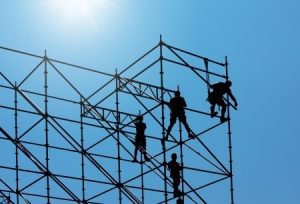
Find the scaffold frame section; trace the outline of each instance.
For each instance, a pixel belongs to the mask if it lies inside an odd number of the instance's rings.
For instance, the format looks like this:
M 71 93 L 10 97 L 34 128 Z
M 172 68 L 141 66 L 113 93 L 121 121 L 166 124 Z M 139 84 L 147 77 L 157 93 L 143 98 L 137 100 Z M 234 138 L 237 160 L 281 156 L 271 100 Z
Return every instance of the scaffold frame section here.
M 227 56 L 222 63 L 176 47 L 166 43 L 160 38 L 160 42 L 120 72 L 108 73 L 55 59 L 49 58 L 46 53 L 42 56 L 0 46 L 0 53 L 11 53 L 28 58 L 37 60 L 36 65 L 18 82 L 8 77 L 0 60 L 0 91 L 8 96 L 4 103 L 0 102 L 0 112 L 2 119 L 0 123 L 0 147 L 7 147 L 6 157 L 0 164 L 0 202 L 5 203 L 89 203 L 94 204 L 109 203 L 175 203 L 177 198 L 173 197 L 172 181 L 167 167 L 168 155 L 176 151 L 179 156 L 179 162 L 182 167 L 180 189 L 182 193 L 179 197 L 186 203 L 210 203 L 210 194 L 204 192 L 220 184 L 223 190 L 214 193 L 214 197 L 220 193 L 227 199 L 222 202 L 234 204 L 232 147 L 230 110 L 233 106 L 226 96 L 228 121 L 222 123 L 210 117 L 210 112 L 205 109 L 190 107 L 185 109 L 186 113 L 194 117 L 206 126 L 193 131 L 196 139 L 186 138 L 179 122 L 177 133 L 173 130 L 168 141 L 161 141 L 166 135 L 169 109 L 166 103 L 179 88 L 168 84 L 168 77 L 167 65 L 179 67 L 185 72 L 191 73 L 196 81 L 209 91 L 211 81 L 229 80 Z M 158 134 L 147 131 L 146 138 L 152 145 L 147 145 L 147 150 L 140 147 L 140 158 L 138 163 L 132 163 L 135 132 L 134 121 L 139 114 L 151 121 L 147 126 L 153 125 Z M 96 77 L 104 77 L 103 83 L 87 94 L 75 83 L 67 73 L 77 71 L 92 74 Z M 215 153 L 215 149 L 205 141 L 205 136 L 216 130 L 226 138 L 226 144 L 220 152 L 226 151 L 226 156 Z M 58 96 L 50 92 L 53 84 L 52 77 L 53 72 L 72 93 L 72 97 Z M 24 86 L 32 83 L 31 78 L 37 74 L 42 83 L 38 92 Z M 150 76 L 148 82 L 143 77 L 154 68 L 157 76 Z M 128 101 L 138 107 L 135 111 L 124 108 Z M 60 156 L 67 163 L 59 165 L 55 162 Z M 150 162 L 144 161 L 142 154 L 145 150 Z M 150 55 L 153 56 L 148 63 L 140 63 Z M 53 143 L 54 136 L 60 139 L 60 144 Z M 223 189 L 223 185 L 229 187 L 229 194 Z M 61 106 L 54 106 L 53 103 L 61 103 Z M 217 67 L 217 72 L 209 67 Z M 72 171 L 73 162 L 76 170 Z M 193 154 L 195 158 L 187 156 Z M 199 179 L 199 174 L 204 176 Z

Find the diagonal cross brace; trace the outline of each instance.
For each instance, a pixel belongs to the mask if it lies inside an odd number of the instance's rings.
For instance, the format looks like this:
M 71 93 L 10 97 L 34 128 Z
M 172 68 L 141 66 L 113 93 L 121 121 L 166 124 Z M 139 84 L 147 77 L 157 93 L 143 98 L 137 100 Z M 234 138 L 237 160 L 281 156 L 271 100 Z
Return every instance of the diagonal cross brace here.
M 60 129 L 62 129 L 67 135 L 76 145 L 78 147 L 79 151 L 85 152 L 85 157 L 89 159 L 100 172 L 115 185 L 119 187 L 122 191 L 126 197 L 134 203 L 141 203 L 138 198 L 135 197 L 125 186 L 118 183 L 98 162 L 86 151 L 84 151 L 83 147 L 72 138 L 63 128 L 52 116 L 48 115 L 47 116 L 54 121 L 54 123 L 58 125 Z M 0 73 L 12 87 L 14 87 L 17 91 L 34 109 L 41 115 L 45 117 L 45 113 L 35 104 L 31 101 L 27 95 L 23 93 L 23 91 L 19 89 L 20 88 L 15 86 L 1 73 Z M 66 187 L 67 188 L 63 190 L 69 191 L 68 194 L 72 195 L 76 197 L 71 197 L 79 202 L 79 198 L 72 192 Z M 12 138 L 7 138 L 10 139 L 13 143 L 18 144 L 25 148 L 21 143 L 16 143 L 14 139 Z M 52 175 L 50 177 L 54 180 L 56 179 L 58 183 L 59 181 L 64 187 L 64 184 L 60 182 L 57 178 Z M 6 136 L 11 137 L 1 128 L 0 127 L 0 131 L 4 134 L 1 130 L 3 130 L 6 134 Z M 36 166 L 42 171 L 43 173 L 45 168 L 40 169 L 39 167 L 41 166 Z M 22 151 L 26 149 L 24 149 L 20 148 L 20 146 L 17 147 Z M 25 153 L 26 152 L 29 150 L 23 152 L 27 155 L 25 156 L 30 156 Z M 39 161 L 35 158 L 38 163 Z M 77 197 L 76 198 L 76 199 L 73 198 Z
M 79 203 L 80 203 L 80 199 L 70 190 L 55 176 L 35 157 L 29 150 L 18 141 L 14 140 L 7 132 L 0 127 L 0 132 L 1 132 L 13 143 L 17 146 L 17 148 L 21 150 L 36 166 L 41 172 L 50 177 L 72 198 Z
M 4 194 L 2 190 L 0 190 L 0 197 L 3 197 L 5 199 L 3 201 L 8 204 L 15 204 L 13 201 L 12 202 L 9 196 L 8 197 L 5 193 Z

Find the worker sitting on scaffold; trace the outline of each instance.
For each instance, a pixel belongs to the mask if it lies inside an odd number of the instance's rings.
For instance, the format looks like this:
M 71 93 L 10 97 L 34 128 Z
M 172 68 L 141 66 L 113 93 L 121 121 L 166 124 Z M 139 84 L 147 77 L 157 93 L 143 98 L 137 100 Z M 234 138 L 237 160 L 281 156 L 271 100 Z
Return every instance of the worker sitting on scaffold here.
M 140 147 L 141 152 L 145 155 L 144 156 L 145 161 L 149 161 L 149 158 L 147 157 L 146 148 L 146 143 L 145 130 L 147 127 L 145 123 L 143 121 L 143 116 L 141 115 L 139 115 L 134 122 L 134 123 L 136 127 L 135 147 L 134 154 L 134 160 L 133 158 L 132 162 L 137 162 L 137 158 L 136 160 L 137 155 L 137 151 Z
M 178 91 L 175 91 L 175 97 L 172 98 L 169 103 L 165 102 L 169 107 L 171 109 L 170 116 L 170 123 L 165 137 L 164 140 L 167 140 L 173 127 L 176 122 L 177 117 L 181 123 L 182 121 L 183 125 L 184 125 L 189 137 L 191 138 L 195 138 L 194 134 L 192 134 L 192 132 L 187 122 L 185 113 L 184 109 L 187 105 L 184 98 L 180 96 L 180 91 L 176 90 Z

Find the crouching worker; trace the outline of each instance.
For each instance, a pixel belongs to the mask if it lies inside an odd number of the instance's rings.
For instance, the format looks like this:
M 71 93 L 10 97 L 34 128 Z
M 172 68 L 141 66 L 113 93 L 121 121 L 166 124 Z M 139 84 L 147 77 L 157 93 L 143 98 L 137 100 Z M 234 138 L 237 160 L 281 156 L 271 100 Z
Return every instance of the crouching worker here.
M 227 120 L 225 117 L 226 108 L 226 104 L 224 100 L 223 101 L 223 96 L 224 94 L 228 94 L 235 104 L 235 108 L 236 108 L 238 104 L 234 96 L 231 91 L 230 86 L 231 88 L 232 83 L 231 81 L 227 81 L 225 82 L 221 82 L 214 84 L 210 86 L 213 90 L 213 91 L 209 93 L 208 100 L 209 101 L 211 105 L 210 109 L 211 113 L 211 117 L 212 117 L 216 116 L 218 112 L 215 112 L 215 105 L 217 105 L 221 106 L 221 115 L 220 120 L 221 122 L 225 122 Z

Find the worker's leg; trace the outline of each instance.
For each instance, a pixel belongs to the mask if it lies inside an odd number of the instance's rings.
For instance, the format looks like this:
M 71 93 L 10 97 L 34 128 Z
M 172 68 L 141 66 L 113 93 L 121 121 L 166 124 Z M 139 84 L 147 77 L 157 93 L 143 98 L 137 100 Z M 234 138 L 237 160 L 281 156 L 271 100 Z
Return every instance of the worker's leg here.
M 174 114 L 171 114 L 169 127 L 168 127 L 165 139 L 167 140 L 169 135 L 170 135 L 170 133 L 173 127 L 176 122 L 176 117 L 178 116 Z
M 145 161 L 149 161 L 149 159 L 147 155 L 146 148 L 146 143 L 144 140 L 142 146 L 143 150 L 142 150 L 144 157 Z
M 140 141 L 138 135 L 137 135 L 135 139 L 135 143 L 134 146 L 135 144 L 134 157 L 132 161 L 135 162 L 137 161 L 137 153 L 140 143 Z
M 136 156 L 137 158 L 137 152 L 138 148 L 137 144 L 135 144 L 134 157 L 132 161 L 135 162 L 137 161 Z
M 187 120 L 185 114 L 186 113 L 182 113 L 178 115 L 180 116 L 179 117 L 180 123 L 181 121 L 184 126 L 187 132 L 189 137 L 192 138 L 196 137 L 191 133 L 191 130 L 187 122 Z
M 174 193 L 174 197 L 178 197 L 180 194 L 179 188 L 180 182 L 180 178 L 173 178 L 173 183 Z
M 210 114 L 212 118 L 217 115 L 217 112 L 215 112 L 215 106 L 217 102 L 216 98 L 217 100 L 216 96 L 215 96 L 212 94 L 209 99 L 209 101 L 211 105 L 210 110 Z
M 225 122 L 226 120 L 225 116 L 226 110 L 226 104 L 223 99 L 220 99 L 220 101 L 218 101 L 218 105 L 221 106 L 221 116 L 220 120 L 221 122 Z
M 216 104 L 215 103 L 211 105 L 210 110 L 210 114 L 212 118 L 216 116 L 218 112 L 215 112 L 215 106 Z
M 187 132 L 190 133 L 190 128 L 187 122 L 186 117 L 184 113 L 182 113 L 179 115 L 179 119 L 181 123 L 182 122 Z

